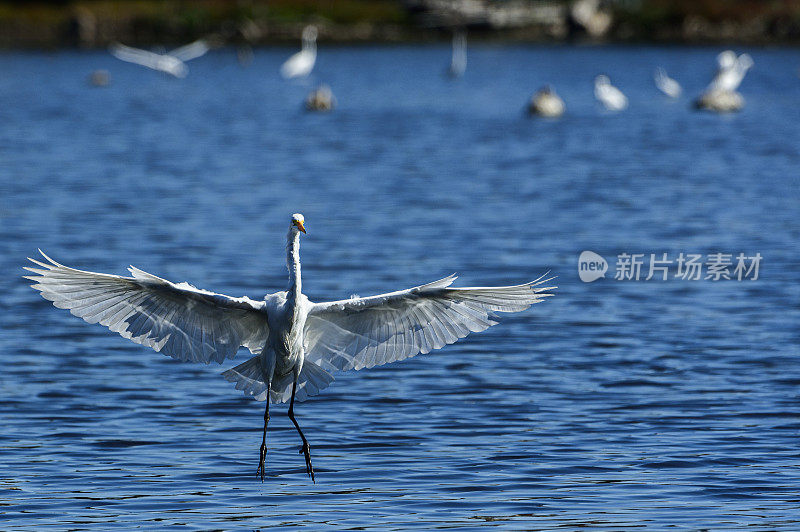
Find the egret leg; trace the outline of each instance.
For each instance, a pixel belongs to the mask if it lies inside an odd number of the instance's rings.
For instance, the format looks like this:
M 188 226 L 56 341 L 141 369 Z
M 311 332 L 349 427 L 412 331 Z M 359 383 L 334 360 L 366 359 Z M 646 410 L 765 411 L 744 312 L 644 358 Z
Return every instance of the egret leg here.
M 256 473 L 257 477 L 260 474 L 263 483 L 265 476 L 265 460 L 267 452 L 266 441 L 267 426 L 270 418 L 269 410 L 270 396 L 270 385 L 268 384 L 266 403 L 264 418 L 262 441 L 260 449 L 260 457 L 259 466 Z
M 312 480 L 315 484 L 315 480 L 313 468 L 310 456 L 310 448 L 307 440 L 294 416 L 293 409 L 296 390 L 297 379 L 297 375 L 295 375 L 292 389 L 292 393 L 290 402 L 290 406 L 288 410 L 288 415 L 302 439 L 303 444 L 299 452 L 304 454 L 305 458 L 307 474 L 311 477 Z

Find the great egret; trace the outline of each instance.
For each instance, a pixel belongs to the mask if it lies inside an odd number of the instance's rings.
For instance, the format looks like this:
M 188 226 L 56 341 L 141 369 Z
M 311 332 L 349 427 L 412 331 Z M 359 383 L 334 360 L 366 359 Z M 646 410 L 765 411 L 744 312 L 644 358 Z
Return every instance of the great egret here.
M 519 312 L 551 295 L 543 277 L 522 285 L 499 287 L 451 288 L 455 275 L 413 288 L 370 297 L 359 297 L 324 303 L 312 303 L 302 292 L 299 252 L 300 233 L 306 233 L 302 214 L 293 214 L 287 237 L 288 289 L 255 301 L 246 297 L 236 298 L 200 289 L 186 283 L 174 283 L 130 266 L 131 277 L 82 271 L 59 264 L 40 251 L 46 262 L 29 259 L 39 267 L 24 267 L 36 275 L 26 276 L 45 299 L 90 323 L 99 323 L 124 337 L 180 360 L 219 364 L 234 356 L 242 345 L 255 356 L 222 374 L 242 392 L 266 403 L 258 474 L 264 480 L 269 403 L 291 402 L 287 413 L 300 436 L 308 475 L 314 480 L 310 447 L 294 416 L 294 402 L 317 394 L 334 380 L 331 372 L 372 367 L 426 353 L 496 324 L 496 312 Z
M 203 55 L 209 51 L 210 47 L 206 40 L 201 39 L 167 53 L 158 53 L 131 47 L 118 43 L 112 44 L 109 49 L 112 55 L 124 61 L 135 63 L 146 67 L 166 73 L 178 78 L 184 78 L 189 72 L 185 62 Z
M 604 106 L 607 110 L 614 111 L 621 111 L 628 107 L 628 99 L 620 90 L 611 84 L 608 76 L 604 75 L 600 75 L 595 78 L 594 91 L 595 96 Z
M 672 98 L 679 98 L 682 92 L 682 87 L 676 80 L 668 76 L 665 70 L 660 67 L 656 69 L 654 76 L 654 82 L 658 89 L 664 94 Z
M 556 92 L 552 86 L 547 85 L 532 96 L 528 106 L 528 111 L 530 115 L 535 115 L 553 118 L 561 116 L 565 111 L 565 105 L 563 101 Z
M 318 34 L 317 28 L 312 25 L 305 27 L 302 33 L 302 47 L 301 51 L 296 53 L 284 62 L 280 70 L 282 76 L 287 79 L 298 77 L 304 77 L 310 74 L 315 64 L 316 58 L 316 41 Z

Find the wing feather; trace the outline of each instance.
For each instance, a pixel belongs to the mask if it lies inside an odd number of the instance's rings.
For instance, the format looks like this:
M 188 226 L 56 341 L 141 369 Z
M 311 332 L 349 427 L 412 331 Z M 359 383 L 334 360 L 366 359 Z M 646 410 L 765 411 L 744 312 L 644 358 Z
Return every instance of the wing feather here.
M 215 361 L 220 363 L 236 354 L 240 346 L 244 346 L 254 353 L 259 353 L 267 341 L 268 329 L 263 302 L 256 302 L 246 298 L 235 298 L 195 288 L 185 283 L 176 284 L 133 267 L 129 268 L 133 276 L 127 277 L 78 270 L 61 265 L 42 253 L 46 262 L 30 259 L 38 267 L 24 267 L 35 275 L 24 277 L 35 282 L 32 286 L 57 307 L 66 309 L 90 323 L 99 323 L 126 338 L 177 359 L 208 363 Z
M 472 332 L 480 332 L 497 323 L 496 312 L 519 312 L 553 294 L 549 292 L 555 286 L 543 286 L 553 278 L 542 277 L 526 284 L 502 287 L 450 288 L 456 276 L 452 275 L 435 282 L 409 289 L 375 296 L 315 304 L 309 310 L 305 331 L 307 359 L 328 370 L 343 370 L 367 368 L 426 353 L 457 341 Z
M 207 53 L 211 49 L 208 43 L 204 38 L 173 50 L 168 54 L 184 62 L 197 58 Z

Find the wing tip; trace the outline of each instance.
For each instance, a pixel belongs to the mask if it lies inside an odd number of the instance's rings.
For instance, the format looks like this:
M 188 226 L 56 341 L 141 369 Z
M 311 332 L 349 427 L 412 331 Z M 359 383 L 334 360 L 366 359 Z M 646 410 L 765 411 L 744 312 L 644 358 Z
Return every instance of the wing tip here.
M 23 269 L 41 276 L 45 276 L 50 271 L 63 266 L 55 261 L 44 253 L 41 249 L 37 248 L 37 251 L 50 263 L 46 263 L 31 257 L 26 257 L 30 262 L 44 269 L 35 268 L 28 266 L 22 266 Z

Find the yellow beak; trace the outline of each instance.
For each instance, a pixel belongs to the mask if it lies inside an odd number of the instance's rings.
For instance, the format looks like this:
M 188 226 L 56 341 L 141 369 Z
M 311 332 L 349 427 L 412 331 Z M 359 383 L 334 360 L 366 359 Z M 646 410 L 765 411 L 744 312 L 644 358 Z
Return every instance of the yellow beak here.
M 305 234 L 306 232 L 303 222 L 298 220 L 298 221 L 295 222 L 295 224 L 298 228 L 301 231 Z

